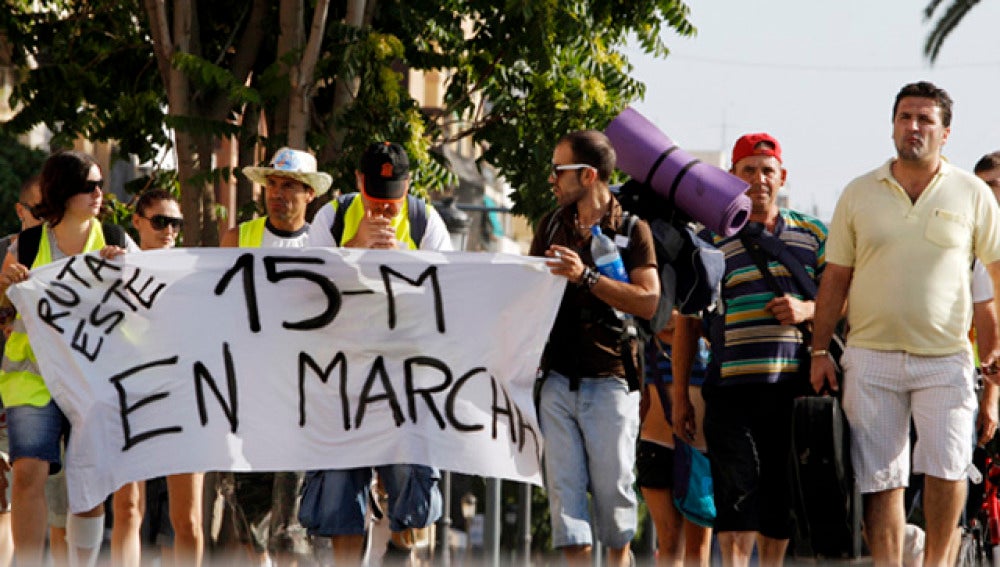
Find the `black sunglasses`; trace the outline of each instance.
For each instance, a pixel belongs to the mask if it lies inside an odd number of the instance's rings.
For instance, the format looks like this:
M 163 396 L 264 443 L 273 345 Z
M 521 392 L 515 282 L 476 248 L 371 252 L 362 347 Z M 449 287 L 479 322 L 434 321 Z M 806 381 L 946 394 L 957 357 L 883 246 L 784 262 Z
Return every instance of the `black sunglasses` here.
M 84 181 L 83 185 L 73 194 L 88 194 L 93 193 L 95 189 L 103 189 L 104 179 L 98 180 L 88 180 Z
M 41 204 L 29 205 L 23 202 L 19 202 L 20 205 L 30 213 L 33 217 L 37 219 L 41 219 L 42 208 Z
M 142 217 L 149 221 L 154 230 L 160 231 L 165 230 L 168 226 L 173 227 L 175 231 L 179 231 L 183 223 L 183 218 L 173 217 L 162 215 L 155 215 L 151 217 Z

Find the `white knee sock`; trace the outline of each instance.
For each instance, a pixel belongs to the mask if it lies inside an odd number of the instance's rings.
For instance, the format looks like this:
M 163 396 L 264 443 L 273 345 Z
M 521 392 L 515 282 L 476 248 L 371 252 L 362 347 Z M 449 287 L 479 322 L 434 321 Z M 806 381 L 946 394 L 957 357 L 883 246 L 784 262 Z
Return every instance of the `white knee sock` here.
M 68 546 L 69 567 L 95 567 L 100 551 L 104 533 L 104 514 L 94 517 L 83 517 L 71 514 L 67 517 L 66 538 Z

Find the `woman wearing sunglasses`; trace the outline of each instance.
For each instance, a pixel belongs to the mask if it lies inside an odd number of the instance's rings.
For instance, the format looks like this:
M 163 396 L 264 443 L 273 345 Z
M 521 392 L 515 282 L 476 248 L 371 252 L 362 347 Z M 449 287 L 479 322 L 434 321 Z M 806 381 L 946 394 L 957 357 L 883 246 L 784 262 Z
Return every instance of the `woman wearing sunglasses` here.
M 0 393 L 6 406 L 13 468 L 12 507 L 12 524 L 17 564 L 41 565 L 47 523 L 45 483 L 47 477 L 61 468 L 61 443 L 68 438 L 69 424 L 64 414 L 53 401 L 38 367 L 22 321 L 18 317 L 5 347 L 0 378 Z M 36 213 L 45 221 L 41 226 L 24 231 L 9 251 L 0 270 L 0 290 L 5 294 L 8 287 L 27 278 L 31 269 L 77 254 L 99 251 L 106 257 L 113 257 L 127 250 L 139 250 L 134 242 L 117 227 L 103 227 L 97 216 L 103 204 L 103 178 L 101 170 L 91 156 L 80 152 L 70 151 L 51 155 L 43 166 L 40 182 L 42 201 Z M 95 565 L 103 537 L 103 505 L 89 511 L 69 516 L 66 529 L 71 564 Z
M 202 524 L 202 495 L 203 473 L 169 475 L 166 479 L 169 502 L 169 515 L 174 534 L 174 565 L 200 566 L 203 551 Z M 140 529 L 145 512 L 146 482 L 133 482 L 125 485 L 115 492 L 113 499 L 113 525 L 111 543 L 111 554 L 112 564 L 130 567 L 140 565 L 141 551 L 141 540 Z M 155 189 L 143 193 L 136 202 L 132 222 L 138 233 L 140 250 L 168 249 L 173 247 L 183 223 L 179 203 L 168 191 Z

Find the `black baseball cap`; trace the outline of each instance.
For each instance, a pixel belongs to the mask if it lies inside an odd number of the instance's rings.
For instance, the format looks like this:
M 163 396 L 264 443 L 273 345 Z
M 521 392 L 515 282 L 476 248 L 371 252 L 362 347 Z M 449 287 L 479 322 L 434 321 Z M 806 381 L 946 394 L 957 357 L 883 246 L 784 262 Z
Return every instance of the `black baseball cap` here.
M 409 161 L 405 150 L 401 145 L 387 141 L 369 145 L 362 156 L 360 162 L 360 172 L 364 175 L 363 192 L 367 197 L 378 200 L 395 201 L 404 198 L 406 190 L 406 183 L 409 173 Z

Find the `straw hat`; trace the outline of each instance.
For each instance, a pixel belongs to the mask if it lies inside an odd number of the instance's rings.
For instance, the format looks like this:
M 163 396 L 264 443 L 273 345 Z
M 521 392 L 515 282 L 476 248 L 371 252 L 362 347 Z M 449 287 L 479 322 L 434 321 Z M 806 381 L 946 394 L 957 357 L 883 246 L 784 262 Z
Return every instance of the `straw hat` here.
M 313 188 L 317 196 L 321 195 L 328 191 L 332 183 L 332 177 L 326 173 L 317 171 L 317 163 L 315 157 L 307 152 L 284 147 L 276 152 L 270 163 L 270 167 L 246 167 L 242 170 L 244 175 L 256 183 L 266 185 L 267 177 L 273 175 L 294 179 Z

